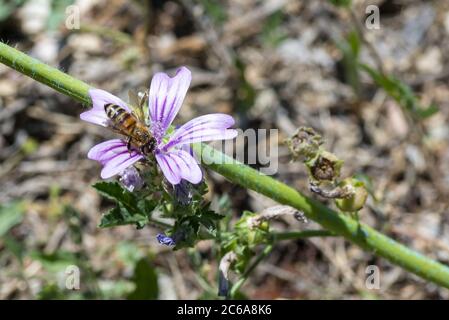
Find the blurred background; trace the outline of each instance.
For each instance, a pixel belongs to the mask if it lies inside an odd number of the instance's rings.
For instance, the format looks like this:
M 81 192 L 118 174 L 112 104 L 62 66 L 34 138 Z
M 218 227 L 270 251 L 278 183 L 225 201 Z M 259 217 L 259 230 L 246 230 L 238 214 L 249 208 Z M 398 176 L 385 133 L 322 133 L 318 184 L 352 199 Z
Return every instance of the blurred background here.
M 301 125 L 311 126 L 324 136 L 327 148 L 345 161 L 343 176 L 358 174 L 366 180 L 371 195 L 359 218 L 369 225 L 445 264 L 449 261 L 449 1 L 353 1 L 350 10 L 343 5 L 350 1 L 244 0 L 179 0 L 175 1 L 75 0 L 0 0 L 0 40 L 9 44 L 96 87 L 107 90 L 126 100 L 129 89 L 148 88 L 153 74 L 159 71 L 173 72 L 178 66 L 185 65 L 193 71 L 193 82 L 177 121 L 182 123 L 198 115 L 220 111 L 234 115 L 238 128 L 278 128 L 279 158 L 278 179 L 310 195 L 305 167 L 299 163 L 292 163 L 287 148 L 281 143 Z M 130 298 L 189 299 L 216 298 L 216 278 L 217 258 L 208 241 L 199 242 L 194 250 L 173 251 L 156 243 L 157 226 L 137 230 L 132 226 L 103 229 L 97 228 L 101 215 L 111 204 L 101 198 L 90 185 L 99 180 L 99 164 L 86 158 L 87 151 L 95 144 L 114 135 L 106 130 L 80 121 L 79 115 L 83 108 L 80 104 L 0 64 L 0 299 L 53 299 Z M 271 255 L 258 268 L 243 288 L 246 297 L 253 299 L 448 299 L 448 291 L 428 283 L 338 238 L 318 238 L 278 243 Z M 272 201 L 228 182 L 211 172 L 207 177 L 210 190 L 207 196 L 217 210 L 238 217 L 244 209 L 257 212 L 274 205 Z M 81 271 L 80 290 L 68 290 L 65 285 L 67 265 L 76 265 Z M 369 290 L 365 284 L 368 265 L 377 265 L 380 271 L 380 290 Z M 367 28 L 367 5 L 376 5 L 380 13 L 379 28 Z M 282 222 L 276 228 L 295 230 L 314 227 L 314 223 Z M 356 67 L 362 62 L 372 69 Z

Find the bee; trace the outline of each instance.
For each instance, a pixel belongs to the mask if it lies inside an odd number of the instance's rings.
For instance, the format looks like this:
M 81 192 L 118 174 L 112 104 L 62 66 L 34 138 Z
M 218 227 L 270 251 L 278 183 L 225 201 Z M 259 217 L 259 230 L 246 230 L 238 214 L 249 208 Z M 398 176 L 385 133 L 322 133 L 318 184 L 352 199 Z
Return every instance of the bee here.
M 121 106 L 110 103 L 104 105 L 105 112 L 112 124 L 112 128 L 114 131 L 127 137 L 127 146 L 129 151 L 134 147 L 140 150 L 144 155 L 148 155 L 152 153 L 156 146 L 156 140 L 148 128 L 144 121 L 142 121 L 134 112 L 129 112 Z

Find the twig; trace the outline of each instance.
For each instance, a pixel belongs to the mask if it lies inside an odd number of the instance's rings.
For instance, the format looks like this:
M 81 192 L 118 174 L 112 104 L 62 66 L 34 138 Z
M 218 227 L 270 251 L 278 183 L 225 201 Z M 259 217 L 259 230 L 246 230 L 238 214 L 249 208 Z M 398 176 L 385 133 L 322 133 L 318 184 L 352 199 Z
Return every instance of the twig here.
M 344 187 L 337 186 L 329 190 L 322 188 L 320 185 L 313 181 L 312 180 L 309 184 L 309 189 L 313 192 L 325 198 L 331 199 L 342 198 L 347 198 L 351 197 L 354 193 L 353 187 L 351 187 L 351 185 L 342 186 Z
M 306 223 L 308 222 L 306 218 L 303 213 L 289 206 L 281 205 L 265 208 L 260 214 L 254 217 L 248 219 L 248 226 L 251 230 L 260 226 L 262 222 L 268 221 L 280 218 L 282 216 L 292 216 L 296 219 Z

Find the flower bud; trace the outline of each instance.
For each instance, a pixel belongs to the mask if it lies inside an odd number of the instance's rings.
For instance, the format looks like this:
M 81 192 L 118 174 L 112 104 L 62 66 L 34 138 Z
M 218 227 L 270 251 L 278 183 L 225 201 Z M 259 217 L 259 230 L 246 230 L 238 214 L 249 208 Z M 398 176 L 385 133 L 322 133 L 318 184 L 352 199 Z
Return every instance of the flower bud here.
M 144 183 L 138 171 L 134 166 L 131 166 L 127 168 L 120 174 L 120 181 L 127 190 L 131 192 L 139 190 L 143 187 Z
M 340 183 L 339 186 L 346 188 L 349 186 L 353 190 L 352 195 L 346 198 L 336 199 L 335 202 L 339 209 L 345 212 L 356 212 L 362 209 L 366 201 L 368 194 L 364 186 L 363 182 L 354 178 L 347 178 Z
M 160 243 L 160 244 L 168 246 L 172 246 L 176 245 L 174 239 L 164 234 L 161 233 L 156 236 L 157 241 Z

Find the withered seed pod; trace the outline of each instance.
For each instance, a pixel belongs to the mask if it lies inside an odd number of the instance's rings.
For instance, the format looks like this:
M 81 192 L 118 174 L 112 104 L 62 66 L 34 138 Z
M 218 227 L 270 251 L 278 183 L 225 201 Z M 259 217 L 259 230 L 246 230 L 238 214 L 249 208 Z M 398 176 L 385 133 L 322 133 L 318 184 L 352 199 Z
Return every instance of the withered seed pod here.
M 321 136 L 315 132 L 312 128 L 306 127 L 300 127 L 291 138 L 287 139 L 286 142 L 292 154 L 295 159 L 301 159 L 307 161 L 315 157 L 318 151 L 320 146 L 323 142 Z
M 335 176 L 335 172 L 334 163 L 328 159 L 324 158 L 321 156 L 319 156 L 315 163 L 311 168 L 311 172 L 313 177 L 317 180 L 333 180 Z

